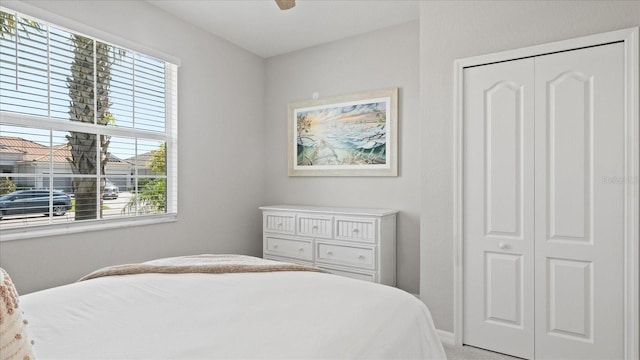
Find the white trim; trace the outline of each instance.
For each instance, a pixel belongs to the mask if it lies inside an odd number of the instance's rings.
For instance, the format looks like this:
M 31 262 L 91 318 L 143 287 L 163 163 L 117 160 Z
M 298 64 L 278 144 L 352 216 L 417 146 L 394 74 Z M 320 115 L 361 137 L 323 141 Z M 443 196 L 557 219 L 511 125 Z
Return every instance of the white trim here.
M 463 307 L 463 204 L 464 200 L 463 185 L 464 174 L 463 169 L 463 93 L 464 76 L 463 72 L 466 67 L 476 66 L 592 46 L 615 42 L 623 42 L 625 51 L 625 106 L 625 121 L 627 138 L 625 145 L 625 168 L 627 181 L 625 185 L 626 200 L 625 217 L 625 253 L 624 276 L 625 291 L 624 298 L 624 359 L 640 359 L 640 304 L 639 300 L 640 274 L 639 260 L 640 254 L 638 241 L 640 232 L 638 218 L 640 214 L 640 177 L 639 160 L 640 144 L 638 98 L 639 91 L 638 28 L 636 27 L 530 47 L 456 60 L 454 64 L 453 145 L 454 164 L 453 168 L 454 190 L 453 198 L 454 274 L 454 328 L 453 337 L 455 345 L 462 345 L 464 320 Z
M 95 38 L 102 42 L 119 47 L 123 47 L 133 51 L 163 60 L 179 66 L 181 62 L 180 58 L 146 46 L 119 36 L 108 33 L 86 24 L 79 22 L 30 4 L 21 1 L 11 0 L 4 0 L 1 8 L 10 11 L 14 11 L 31 18 L 54 24 L 59 28 L 63 28 L 71 32 Z
M 49 225 L 45 225 L 37 227 L 28 227 L 9 232 L 5 230 L 0 233 L 0 242 L 35 238 L 85 232 L 129 227 L 172 222 L 177 221 L 177 214 L 172 214 L 153 215 L 145 216 L 139 216 L 123 219 L 105 219 L 81 222 L 71 222 L 54 226 Z
M 96 126 L 92 123 L 85 123 L 76 121 L 60 120 L 52 119 L 42 116 L 16 113 L 0 111 L 0 120 L 7 125 L 21 126 L 50 129 L 54 131 L 70 131 L 90 133 L 98 133 L 101 135 L 107 135 L 119 137 L 137 137 L 147 139 L 162 141 L 166 141 L 168 137 L 167 133 L 163 132 L 154 132 L 146 130 L 140 130 L 131 128 L 110 126 L 100 126 L 96 131 Z
M 628 137 L 625 144 L 626 164 L 625 163 L 626 172 L 625 192 L 627 201 L 625 212 L 625 251 L 626 255 L 624 269 L 625 297 L 625 359 L 640 359 L 640 306 L 639 293 L 640 271 L 639 226 L 638 219 L 640 215 L 640 200 L 639 181 L 640 171 L 639 167 L 640 143 L 639 123 L 640 119 L 638 99 L 639 95 L 639 28 L 633 28 L 625 38 L 625 73 L 626 109 L 625 113 L 627 126 L 625 130 Z
M 453 88 L 454 92 L 453 125 L 453 154 L 454 158 L 453 175 L 453 186 L 454 190 L 453 197 L 453 238 L 454 270 L 453 274 L 454 280 L 453 292 L 454 298 L 454 303 L 453 307 L 454 313 L 454 345 L 462 346 L 463 342 L 463 272 L 462 264 L 463 256 L 463 177 L 463 128 L 462 124 L 463 118 L 463 71 L 464 67 L 460 61 L 456 60 L 454 63 L 454 81 Z
M 167 212 L 173 212 L 177 213 L 178 209 L 178 160 L 177 156 L 178 148 L 178 101 L 177 97 L 178 81 L 178 66 L 167 63 L 165 71 L 166 86 L 165 91 L 167 99 L 165 102 L 166 106 L 166 114 L 167 120 L 165 125 L 170 136 L 170 140 L 165 143 L 165 167 L 167 178 L 166 182 L 167 199 L 166 208 Z

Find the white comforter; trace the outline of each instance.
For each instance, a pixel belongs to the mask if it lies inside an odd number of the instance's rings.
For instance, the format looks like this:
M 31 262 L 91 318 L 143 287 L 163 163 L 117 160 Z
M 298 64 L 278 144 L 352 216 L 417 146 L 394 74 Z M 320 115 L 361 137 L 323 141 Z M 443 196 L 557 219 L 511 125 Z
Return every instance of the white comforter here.
M 21 297 L 21 303 L 38 359 L 227 359 L 231 358 L 368 359 L 444 359 L 445 355 L 437 336 L 429 311 L 424 304 L 411 295 L 395 288 L 323 273 L 305 272 L 272 272 L 266 273 L 194 274 L 144 274 L 104 277 L 46 290 Z

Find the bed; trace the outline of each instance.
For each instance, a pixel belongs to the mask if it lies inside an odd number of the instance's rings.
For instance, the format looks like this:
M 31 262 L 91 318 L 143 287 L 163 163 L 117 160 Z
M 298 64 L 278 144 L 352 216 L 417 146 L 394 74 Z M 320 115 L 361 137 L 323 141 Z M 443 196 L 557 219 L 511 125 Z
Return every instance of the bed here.
M 444 359 L 445 355 L 427 307 L 415 297 L 399 289 L 325 273 L 313 268 L 244 256 L 214 255 L 162 259 L 146 263 L 112 267 L 94 272 L 78 282 L 33 293 L 20 297 L 20 307 L 27 322 L 26 331 L 34 343 L 33 350 L 37 359 L 248 359 Z

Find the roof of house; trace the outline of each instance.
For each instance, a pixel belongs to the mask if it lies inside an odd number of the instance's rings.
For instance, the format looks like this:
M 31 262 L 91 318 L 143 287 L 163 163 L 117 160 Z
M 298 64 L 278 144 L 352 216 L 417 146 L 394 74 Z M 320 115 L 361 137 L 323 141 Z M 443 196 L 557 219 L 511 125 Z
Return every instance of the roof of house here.
M 145 153 L 135 156 L 130 157 L 125 160 L 126 161 L 130 163 L 136 164 L 139 167 L 145 167 L 154 155 L 150 152 L 145 152 Z
M 68 144 L 54 145 L 51 152 L 49 147 L 33 141 L 19 137 L 5 136 L 0 136 L 0 152 L 5 153 L 19 153 L 23 154 L 22 161 L 49 162 L 52 154 L 53 158 L 53 162 L 67 162 L 71 155 L 70 147 Z M 109 154 L 109 163 L 131 164 L 131 162 L 121 159 L 113 155 Z
M 12 150 L 12 153 L 20 153 L 24 154 L 22 159 L 25 161 L 31 161 L 39 157 L 49 154 L 49 148 L 43 145 L 30 140 L 18 137 L 4 136 L 0 136 L 0 144 L 7 152 Z
M 25 152 L 17 150 L 2 144 L 0 144 L 0 153 L 15 154 L 22 154 Z

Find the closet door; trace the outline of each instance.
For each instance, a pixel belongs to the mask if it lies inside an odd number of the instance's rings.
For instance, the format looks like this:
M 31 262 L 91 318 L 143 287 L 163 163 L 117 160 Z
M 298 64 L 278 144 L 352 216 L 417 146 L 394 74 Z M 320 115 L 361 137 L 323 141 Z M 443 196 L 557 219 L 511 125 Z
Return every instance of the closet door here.
M 535 322 L 535 356 L 541 359 L 623 359 L 624 258 L 623 254 L 624 206 L 623 182 L 627 180 L 624 171 L 624 150 L 625 140 L 624 113 L 623 43 L 605 45 L 536 57 L 535 62 L 536 85 L 535 148 Z
M 525 358 L 532 358 L 534 351 L 534 224 L 533 220 L 534 202 L 534 60 L 530 58 L 465 69 L 464 78 L 464 210 L 464 343 Z

